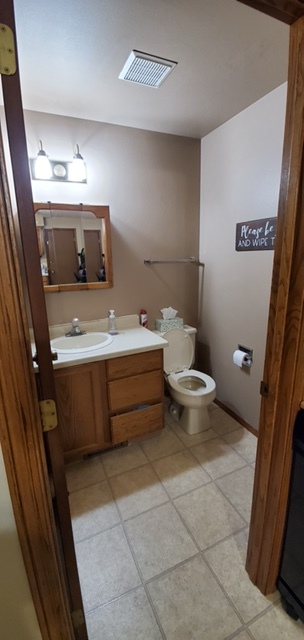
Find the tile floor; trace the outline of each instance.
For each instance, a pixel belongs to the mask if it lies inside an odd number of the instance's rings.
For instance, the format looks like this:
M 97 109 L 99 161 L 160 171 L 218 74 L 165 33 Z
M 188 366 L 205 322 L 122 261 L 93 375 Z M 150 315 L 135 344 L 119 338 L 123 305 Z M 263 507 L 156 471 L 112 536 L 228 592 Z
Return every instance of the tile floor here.
M 282 609 L 277 593 L 265 598 L 250 582 L 244 568 L 250 512 L 256 448 L 256 438 L 214 404 L 210 409 L 211 429 L 195 436 L 188 436 L 166 411 L 166 427 L 162 432 L 148 438 L 68 467 L 67 476 L 78 565 L 89 636 L 90 640 L 249 640 L 303 640 L 304 625 L 292 621 Z

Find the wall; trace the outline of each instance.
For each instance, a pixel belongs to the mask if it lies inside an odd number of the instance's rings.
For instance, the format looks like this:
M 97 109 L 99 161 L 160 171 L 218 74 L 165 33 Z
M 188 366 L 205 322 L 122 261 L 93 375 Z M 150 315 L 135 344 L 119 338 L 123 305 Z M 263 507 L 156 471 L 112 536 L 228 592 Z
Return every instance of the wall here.
M 144 266 L 144 258 L 160 259 L 181 258 L 198 254 L 199 201 L 200 181 L 200 140 L 150 132 L 89 121 L 34 112 L 25 112 L 25 119 L 29 157 L 36 157 L 39 138 L 51 159 L 67 160 L 72 158 L 74 144 L 78 143 L 87 165 L 88 185 L 38 181 L 32 182 L 34 200 L 69 203 L 108 204 L 110 208 L 114 273 L 114 289 L 107 290 L 46 294 L 49 324 L 68 322 L 76 316 L 83 320 L 89 320 L 107 316 L 108 309 L 113 307 L 118 315 L 139 313 L 141 306 L 147 309 L 151 328 L 154 328 L 154 318 L 160 317 L 159 309 L 165 306 L 173 306 L 189 324 L 197 324 L 197 312 L 198 267 L 191 265 L 166 265 Z
M 40 640 L 41 636 L 40 632 L 24 565 L 13 513 L 1 448 L 0 446 L 0 565 L 0 604 L 1 638 L 8 640 Z
M 239 222 L 277 215 L 285 112 L 286 84 L 278 88 L 207 136 L 201 141 L 201 201 L 200 224 L 200 258 L 206 265 L 203 279 L 200 284 L 199 357 L 201 369 L 211 372 L 217 384 L 217 398 L 225 404 L 252 426 L 258 427 L 260 399 L 259 386 L 262 380 L 273 257 L 273 251 L 235 252 L 235 224 Z M 232 363 L 232 355 L 239 343 L 254 349 L 254 362 L 251 369 L 239 368 Z

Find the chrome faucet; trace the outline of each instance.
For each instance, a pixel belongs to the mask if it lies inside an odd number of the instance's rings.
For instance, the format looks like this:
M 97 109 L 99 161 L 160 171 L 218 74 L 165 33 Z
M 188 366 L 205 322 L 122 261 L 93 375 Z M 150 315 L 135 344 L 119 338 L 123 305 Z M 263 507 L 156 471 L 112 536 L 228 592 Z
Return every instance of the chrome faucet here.
M 67 338 L 68 337 L 72 337 L 81 335 L 86 334 L 86 331 L 81 330 L 79 325 L 79 321 L 78 318 L 74 318 L 72 321 L 72 326 L 71 330 L 67 333 L 65 334 Z

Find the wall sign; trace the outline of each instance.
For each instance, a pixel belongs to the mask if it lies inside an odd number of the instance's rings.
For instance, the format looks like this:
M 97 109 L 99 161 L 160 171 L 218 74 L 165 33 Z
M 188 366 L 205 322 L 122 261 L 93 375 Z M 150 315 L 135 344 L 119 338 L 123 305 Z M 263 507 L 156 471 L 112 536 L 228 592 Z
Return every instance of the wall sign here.
M 275 241 L 277 220 L 276 216 L 271 218 L 267 218 L 243 222 L 236 224 L 236 238 L 235 251 L 248 251 L 269 250 L 273 250 Z

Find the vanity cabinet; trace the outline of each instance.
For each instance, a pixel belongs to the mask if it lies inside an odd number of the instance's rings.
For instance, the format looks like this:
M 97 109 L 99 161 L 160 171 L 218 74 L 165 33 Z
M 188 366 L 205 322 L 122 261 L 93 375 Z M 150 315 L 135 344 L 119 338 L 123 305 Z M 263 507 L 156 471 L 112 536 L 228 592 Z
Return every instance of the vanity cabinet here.
M 163 428 L 164 424 L 163 386 L 163 353 L 161 349 L 131 355 L 54 370 L 59 427 L 62 437 L 64 456 L 67 462 L 81 458 L 87 454 L 97 452 L 112 446 Z
M 109 427 L 107 402 L 105 382 L 105 362 L 101 361 L 54 370 L 59 429 L 61 433 L 64 455 L 66 462 L 81 458 L 87 454 L 111 447 L 111 439 Z
M 163 354 L 161 350 L 140 353 L 135 355 L 125 356 L 106 361 L 107 389 L 112 444 L 117 444 L 126 440 L 144 435 L 163 428 L 164 424 L 163 393 Z

